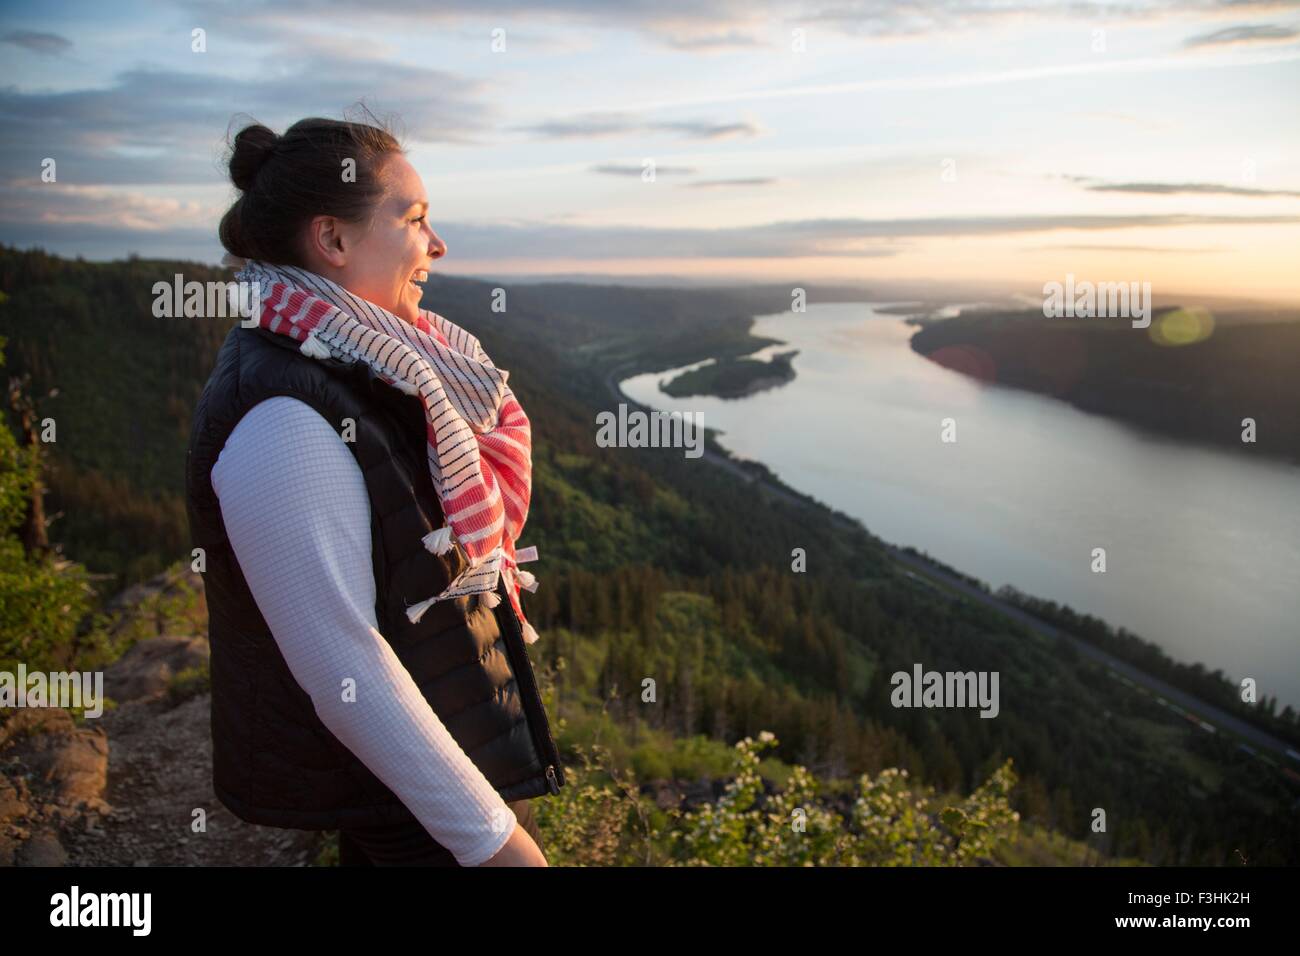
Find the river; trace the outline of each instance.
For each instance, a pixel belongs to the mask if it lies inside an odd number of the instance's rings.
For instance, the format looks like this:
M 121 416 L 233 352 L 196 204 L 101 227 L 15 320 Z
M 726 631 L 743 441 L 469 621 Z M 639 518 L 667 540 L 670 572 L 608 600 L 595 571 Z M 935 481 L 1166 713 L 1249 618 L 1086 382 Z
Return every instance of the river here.
M 1055 600 L 1155 641 L 1176 659 L 1221 669 L 1233 679 L 1255 677 L 1259 693 L 1300 708 L 1300 468 L 1153 436 L 1042 395 L 980 382 L 943 368 L 910 350 L 913 327 L 866 304 L 833 303 L 757 318 L 752 333 L 783 341 L 754 353 L 756 358 L 795 348 L 795 380 L 778 388 L 737 399 L 667 397 L 657 385 L 689 367 L 627 378 L 619 385 L 629 397 L 656 409 L 698 413 L 732 453 L 764 463 L 785 483 L 861 520 L 873 533 L 898 545 L 911 545 L 997 588 L 1005 583 L 1039 597 Z M 941 421 L 956 421 L 956 442 L 941 442 Z M 1106 573 L 1093 572 L 1093 548 L 1105 548 Z

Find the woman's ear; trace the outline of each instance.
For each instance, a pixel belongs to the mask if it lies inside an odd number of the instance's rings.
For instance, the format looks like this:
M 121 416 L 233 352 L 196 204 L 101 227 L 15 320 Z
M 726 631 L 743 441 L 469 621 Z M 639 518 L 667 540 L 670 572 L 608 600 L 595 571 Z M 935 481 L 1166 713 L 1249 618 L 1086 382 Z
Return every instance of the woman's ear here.
M 346 263 L 345 243 L 340 221 L 336 217 L 323 215 L 313 218 L 307 229 L 307 246 L 310 257 L 323 259 L 327 264 L 335 268 L 343 268 Z

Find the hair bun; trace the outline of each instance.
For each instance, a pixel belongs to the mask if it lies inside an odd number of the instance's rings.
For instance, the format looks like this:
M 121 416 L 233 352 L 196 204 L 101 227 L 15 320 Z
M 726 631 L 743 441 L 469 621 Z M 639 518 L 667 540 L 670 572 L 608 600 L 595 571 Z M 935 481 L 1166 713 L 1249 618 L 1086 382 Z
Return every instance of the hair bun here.
M 223 248 L 234 257 L 309 268 L 303 257 L 306 234 L 314 217 L 324 214 L 349 222 L 359 222 L 372 214 L 385 195 L 384 170 L 390 158 L 406 152 L 397 138 L 382 124 L 308 117 L 291 124 L 280 137 L 246 113 L 227 127 L 223 157 L 238 194 L 219 222 L 218 235 Z M 344 182 L 339 170 L 348 162 L 355 163 L 356 176 Z
M 232 155 L 229 163 L 230 175 L 235 186 L 242 191 L 246 192 L 252 188 L 258 172 L 280 143 L 281 137 L 265 126 L 258 124 L 253 124 L 241 130 L 235 138 Z

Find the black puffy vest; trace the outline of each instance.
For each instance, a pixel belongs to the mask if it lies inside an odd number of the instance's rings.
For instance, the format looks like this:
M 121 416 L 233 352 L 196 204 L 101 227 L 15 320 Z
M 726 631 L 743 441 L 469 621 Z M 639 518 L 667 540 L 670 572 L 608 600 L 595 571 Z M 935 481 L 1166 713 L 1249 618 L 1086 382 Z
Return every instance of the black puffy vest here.
M 398 797 L 322 724 L 308 695 L 295 680 L 251 594 L 225 532 L 209 473 L 230 434 L 246 412 L 265 399 L 286 394 L 309 404 L 343 435 L 347 420 L 354 422 L 353 440 L 347 442 L 363 473 L 370 501 L 377 627 L 450 733 L 506 802 L 557 792 L 565 778 L 520 628 L 501 581 L 498 606 L 489 609 L 471 595 L 435 603 L 412 625 L 404 608 L 444 589 L 464 564 L 457 549 L 442 557 L 426 550 L 420 538 L 445 522 L 427 465 L 422 403 L 378 379 L 366 364 L 307 358 L 288 337 L 238 325 L 228 334 L 195 410 L 186 468 L 187 510 L 193 544 L 205 551 L 204 581 L 209 618 L 213 776 L 216 795 L 237 817 L 255 824 L 316 830 L 410 822 L 414 818 Z

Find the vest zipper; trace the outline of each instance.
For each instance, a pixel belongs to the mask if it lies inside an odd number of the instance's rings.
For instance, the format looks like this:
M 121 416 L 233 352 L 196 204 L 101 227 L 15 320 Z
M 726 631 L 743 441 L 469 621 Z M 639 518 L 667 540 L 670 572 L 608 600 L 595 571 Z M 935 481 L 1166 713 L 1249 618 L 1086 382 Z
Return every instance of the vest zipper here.
M 502 626 L 502 617 L 506 618 L 503 634 L 508 655 L 517 680 L 520 684 L 521 698 L 540 759 L 546 761 L 545 774 L 548 790 L 557 795 L 563 783 L 563 771 L 558 749 L 551 734 L 548 721 L 520 627 L 506 591 L 503 577 L 498 591 L 502 599 L 496 608 L 498 625 Z

